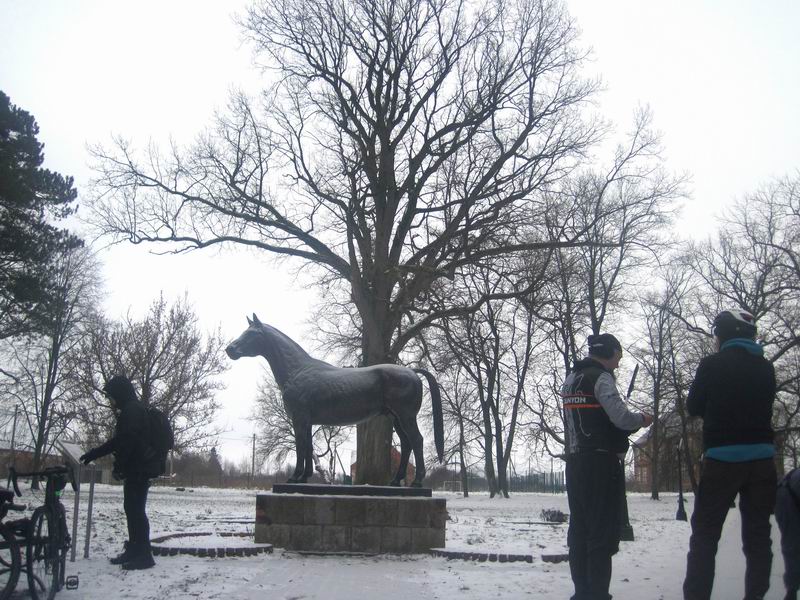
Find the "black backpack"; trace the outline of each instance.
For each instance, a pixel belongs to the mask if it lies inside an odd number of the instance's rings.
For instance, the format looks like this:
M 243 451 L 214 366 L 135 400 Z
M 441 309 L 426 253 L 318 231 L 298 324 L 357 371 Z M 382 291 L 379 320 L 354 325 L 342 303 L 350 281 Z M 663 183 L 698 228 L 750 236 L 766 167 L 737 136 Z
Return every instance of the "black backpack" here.
M 166 461 L 169 451 L 174 448 L 174 435 L 172 427 L 165 413 L 155 407 L 149 406 L 147 411 L 149 422 L 149 438 L 150 445 L 160 463 L 160 474 L 163 474 L 166 469 Z

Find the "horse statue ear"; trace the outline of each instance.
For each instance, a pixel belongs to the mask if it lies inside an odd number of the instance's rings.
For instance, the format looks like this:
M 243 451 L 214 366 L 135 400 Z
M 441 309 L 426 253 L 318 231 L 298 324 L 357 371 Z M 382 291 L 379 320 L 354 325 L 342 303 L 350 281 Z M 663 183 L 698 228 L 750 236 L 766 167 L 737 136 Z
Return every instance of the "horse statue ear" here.
M 248 325 L 252 325 L 252 321 L 251 321 L 250 317 L 246 317 L 246 318 Z
M 256 314 L 254 312 L 253 314 L 253 323 L 258 324 L 256 325 L 261 325 L 261 323 Z

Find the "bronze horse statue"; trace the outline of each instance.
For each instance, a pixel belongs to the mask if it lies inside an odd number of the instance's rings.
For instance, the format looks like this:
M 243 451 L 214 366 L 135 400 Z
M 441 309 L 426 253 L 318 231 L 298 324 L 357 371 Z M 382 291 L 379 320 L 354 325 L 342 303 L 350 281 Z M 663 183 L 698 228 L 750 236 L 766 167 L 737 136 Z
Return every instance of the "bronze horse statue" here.
M 414 452 L 417 473 L 411 486 L 419 487 L 425 475 L 423 451 L 423 438 L 418 428 L 416 418 L 422 403 L 422 384 L 416 373 L 422 374 L 428 381 L 432 400 L 435 444 L 439 463 L 443 457 L 443 423 L 441 399 L 438 385 L 432 374 L 422 369 L 383 364 L 360 368 L 340 368 L 313 358 L 294 341 L 274 327 L 260 322 L 255 313 L 252 320 L 248 318 L 248 328 L 225 349 L 232 360 L 242 357 L 264 356 L 269 363 L 294 430 L 297 462 L 289 483 L 305 483 L 313 472 L 312 425 L 355 425 L 378 415 L 391 415 L 401 444 L 401 458 L 398 470 L 390 484 L 396 486 L 405 478 L 410 452 Z

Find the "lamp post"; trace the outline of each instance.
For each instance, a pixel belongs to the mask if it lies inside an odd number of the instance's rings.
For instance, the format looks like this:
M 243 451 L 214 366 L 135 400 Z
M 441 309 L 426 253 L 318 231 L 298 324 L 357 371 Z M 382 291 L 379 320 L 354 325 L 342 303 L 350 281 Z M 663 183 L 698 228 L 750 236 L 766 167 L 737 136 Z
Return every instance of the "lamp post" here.
M 677 447 L 678 471 L 678 481 L 679 485 L 678 498 L 678 507 L 676 515 L 676 520 L 687 521 L 687 515 L 684 506 L 685 501 L 683 496 L 682 481 L 682 460 L 683 438 L 681 438 Z

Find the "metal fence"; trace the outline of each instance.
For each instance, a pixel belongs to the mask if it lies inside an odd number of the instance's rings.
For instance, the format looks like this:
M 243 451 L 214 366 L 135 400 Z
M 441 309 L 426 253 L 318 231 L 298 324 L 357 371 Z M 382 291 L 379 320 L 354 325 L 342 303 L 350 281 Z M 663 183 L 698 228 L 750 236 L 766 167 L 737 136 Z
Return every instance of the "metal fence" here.
M 566 492 L 565 476 L 564 472 L 545 472 L 543 473 L 532 473 L 524 475 L 518 475 L 510 478 L 509 483 L 510 492 L 532 492 L 555 493 L 562 493 Z
M 517 475 L 509 477 L 509 493 L 527 492 L 550 493 L 564 493 L 566 489 L 564 472 L 545 472 L 541 473 L 531 473 L 524 475 Z M 469 492 L 488 492 L 488 483 L 485 477 L 478 475 L 469 475 L 467 479 Z M 462 492 L 462 481 L 460 475 L 453 474 L 436 487 L 444 491 Z

